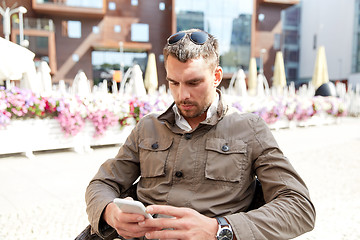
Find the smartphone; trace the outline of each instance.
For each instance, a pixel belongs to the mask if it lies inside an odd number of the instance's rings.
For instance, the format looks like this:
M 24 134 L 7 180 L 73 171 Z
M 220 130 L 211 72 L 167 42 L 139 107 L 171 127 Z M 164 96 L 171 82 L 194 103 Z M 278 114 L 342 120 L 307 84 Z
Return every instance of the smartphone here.
M 146 212 L 146 208 L 145 207 L 141 202 L 132 200 L 116 198 L 112 201 L 121 209 L 122 212 L 129 213 L 134 213 L 143 215 L 146 218 L 150 219 L 154 218 L 150 214 Z

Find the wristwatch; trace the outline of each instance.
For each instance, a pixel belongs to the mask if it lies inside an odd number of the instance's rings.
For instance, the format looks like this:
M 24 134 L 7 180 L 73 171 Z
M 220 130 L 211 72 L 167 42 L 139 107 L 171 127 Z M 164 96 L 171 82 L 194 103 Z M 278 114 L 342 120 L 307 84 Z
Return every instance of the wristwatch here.
M 226 220 L 224 217 L 217 217 L 218 225 L 219 225 L 216 237 L 217 240 L 233 240 L 233 232 L 231 226 Z

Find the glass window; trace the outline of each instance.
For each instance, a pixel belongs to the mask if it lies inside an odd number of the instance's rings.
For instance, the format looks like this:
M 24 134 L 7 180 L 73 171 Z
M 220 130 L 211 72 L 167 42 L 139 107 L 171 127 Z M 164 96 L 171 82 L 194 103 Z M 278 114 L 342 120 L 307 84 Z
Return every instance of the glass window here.
M 102 8 L 103 4 L 103 1 L 101 0 L 67 0 L 63 2 L 69 6 L 80 7 L 97 8 Z M 58 1 L 54 2 L 57 3 L 57 2 Z
M 109 2 L 108 5 L 108 9 L 111 10 L 116 10 L 116 3 L 114 2 Z
M 81 38 L 81 22 L 79 21 L 68 21 L 68 37 L 71 38 Z
M 298 43 L 298 32 L 295 30 L 284 30 L 283 35 L 284 33 L 284 40 L 285 44 L 292 44 L 297 45 Z
M 285 49 L 284 52 L 284 62 L 289 63 L 289 62 L 293 62 L 297 63 L 299 60 L 299 52 L 300 51 L 296 50 Z
M 24 35 L 24 39 L 28 40 L 31 44 L 28 47 L 29 50 L 35 53 L 35 57 L 34 59 L 35 65 L 39 65 L 38 64 L 40 60 L 46 60 L 48 64 L 49 62 L 49 38 L 44 36 L 32 36 Z M 19 43 L 20 38 L 18 34 L 16 37 L 17 44 L 18 43 Z
M 288 70 L 288 74 L 287 74 L 289 79 L 297 79 L 297 69 L 295 68 L 289 68 Z
M 77 54 L 72 54 L 72 59 L 74 62 L 78 62 L 79 60 L 79 55 Z
M 299 55 L 298 51 L 290 51 L 289 60 L 293 62 L 298 62 L 299 60 Z
M 353 45 L 352 64 L 352 71 L 353 73 L 360 72 L 360 0 L 356 0 L 355 15 L 355 22 L 353 40 Z
M 176 1 L 175 9 L 177 18 L 177 31 L 194 28 L 198 28 L 206 31 L 215 36 L 219 40 L 220 58 L 220 63 L 225 73 L 233 73 L 240 67 L 244 68 L 244 71 L 248 69 L 250 59 L 251 29 L 251 18 L 253 10 L 253 0 L 245 0 L 241 1 L 235 0 L 226 0 L 226 4 L 214 4 L 213 0 L 199 0 L 195 1 L 191 0 L 184 0 L 180 1 Z
M 120 70 L 121 62 L 124 67 L 125 74 L 127 70 L 135 64 L 139 64 L 144 76 L 147 62 L 147 57 L 148 57 L 146 52 L 124 52 L 122 55 L 120 52 L 108 51 L 92 51 L 92 60 L 93 70 L 94 84 L 97 84 L 104 79 L 112 80 L 112 74 L 114 70 Z
M 159 5 L 159 9 L 162 11 L 166 10 L 165 9 L 165 3 L 164 2 L 160 2 Z
M 70 38 L 81 38 L 81 22 L 79 21 L 62 21 L 62 36 L 66 36 Z
M 282 11 L 281 16 L 282 25 L 283 31 L 282 39 L 280 39 L 282 46 L 281 46 L 284 53 L 284 59 L 285 69 L 287 74 L 287 78 L 288 82 L 291 81 L 297 81 L 298 77 L 300 44 L 300 34 L 301 6 L 299 3 Z
M 39 36 L 37 37 L 36 38 L 36 47 L 39 49 L 45 49 L 47 52 L 48 48 L 48 37 L 43 37 Z
M 114 28 L 114 32 L 116 33 L 120 33 L 121 31 L 121 26 L 119 25 L 115 25 Z
M 92 27 L 92 31 L 94 34 L 98 34 L 100 31 L 100 30 L 98 26 L 94 26 Z
M 35 1 L 39 4 L 45 4 L 43 3 L 50 4 L 48 3 L 59 5 L 64 5 L 73 7 L 77 7 L 96 8 L 102 8 L 103 6 L 103 0 L 37 0 Z
M 149 26 L 148 24 L 140 23 L 136 23 L 131 25 L 131 41 L 144 42 L 148 42 L 149 40 Z
M 136 6 L 138 6 L 138 0 L 131 0 L 131 5 Z
M 356 49 L 355 55 L 356 53 L 355 66 L 355 72 L 360 72 L 360 40 L 359 42 L 360 37 L 360 33 L 358 33 L 357 36 L 358 42 L 357 40 Z
M 159 55 L 159 60 L 160 62 L 164 62 L 164 55 L 162 54 Z
M 274 44 L 273 46 L 274 50 L 280 50 L 281 44 L 281 34 L 275 34 L 274 37 Z
M 283 19 L 284 23 L 283 23 L 284 25 L 297 27 L 299 25 L 300 19 L 300 6 L 299 8 L 296 4 L 295 6 L 289 8 L 284 11 L 284 17 Z

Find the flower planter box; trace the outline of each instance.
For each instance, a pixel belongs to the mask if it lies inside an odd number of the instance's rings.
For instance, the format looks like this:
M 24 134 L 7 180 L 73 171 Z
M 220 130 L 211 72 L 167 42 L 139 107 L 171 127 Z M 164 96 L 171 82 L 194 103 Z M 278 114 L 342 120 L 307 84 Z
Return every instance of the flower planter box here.
M 75 136 L 66 136 L 60 126 L 59 122 L 55 119 L 35 119 L 15 120 L 15 119 L 5 128 L 0 130 L 0 154 L 25 153 L 26 156 L 31 157 L 33 156 L 33 151 L 51 150 L 71 148 L 80 153 L 91 150 L 91 146 L 96 146 L 116 144 L 123 144 L 133 128 L 133 125 L 120 128 L 119 124 L 109 127 L 105 133 L 101 136 L 94 137 L 95 129 L 93 125 L 90 121 L 86 121 L 84 128 Z M 277 130 L 283 128 L 304 127 L 321 125 L 334 123 L 338 122 L 338 118 L 327 116 L 315 116 L 304 121 L 294 121 L 280 120 L 272 124 L 269 124 L 270 129 Z
M 72 148 L 79 153 L 90 149 L 91 146 L 107 145 L 112 144 L 122 144 L 126 139 L 133 127 L 134 126 L 128 126 L 121 128 L 118 124 L 107 129 L 103 136 L 96 137 L 94 138 L 95 129 L 91 122 L 87 121 L 83 129 L 75 136 L 65 136 L 65 134 L 62 130 L 59 123 L 56 119 L 28 119 L 24 120 L 12 120 L 10 124 L 5 128 L 0 130 L 0 154 L 23 153 L 30 157 L 32 156 L 32 152 L 35 151 L 59 149 Z
M 292 120 L 292 121 L 281 119 L 275 122 L 276 123 L 269 124 L 269 128 L 273 130 L 277 130 L 285 128 L 290 128 L 301 127 L 318 126 L 330 124 L 334 124 L 339 122 L 339 117 L 334 117 L 326 114 L 322 114 L 320 115 L 316 115 L 312 117 L 305 120 L 298 120 L 300 121 Z

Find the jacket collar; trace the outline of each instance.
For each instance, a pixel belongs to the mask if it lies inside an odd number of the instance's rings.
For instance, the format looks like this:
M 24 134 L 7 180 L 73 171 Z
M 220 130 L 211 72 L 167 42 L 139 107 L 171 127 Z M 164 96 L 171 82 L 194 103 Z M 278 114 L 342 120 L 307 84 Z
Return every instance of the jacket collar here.
M 214 114 L 211 118 L 201 122 L 198 128 L 202 125 L 209 125 L 213 126 L 214 125 L 223 118 L 226 113 L 228 109 L 228 105 L 226 104 L 222 95 L 222 93 L 219 89 L 215 89 L 219 95 L 219 101 L 217 109 L 217 114 Z M 175 114 L 172 108 L 174 108 L 173 107 L 175 103 L 174 101 L 169 108 L 163 113 L 159 116 L 158 115 L 158 120 L 165 123 L 169 129 L 170 129 L 174 132 L 178 133 L 182 133 L 184 131 L 176 125 L 175 118 Z

